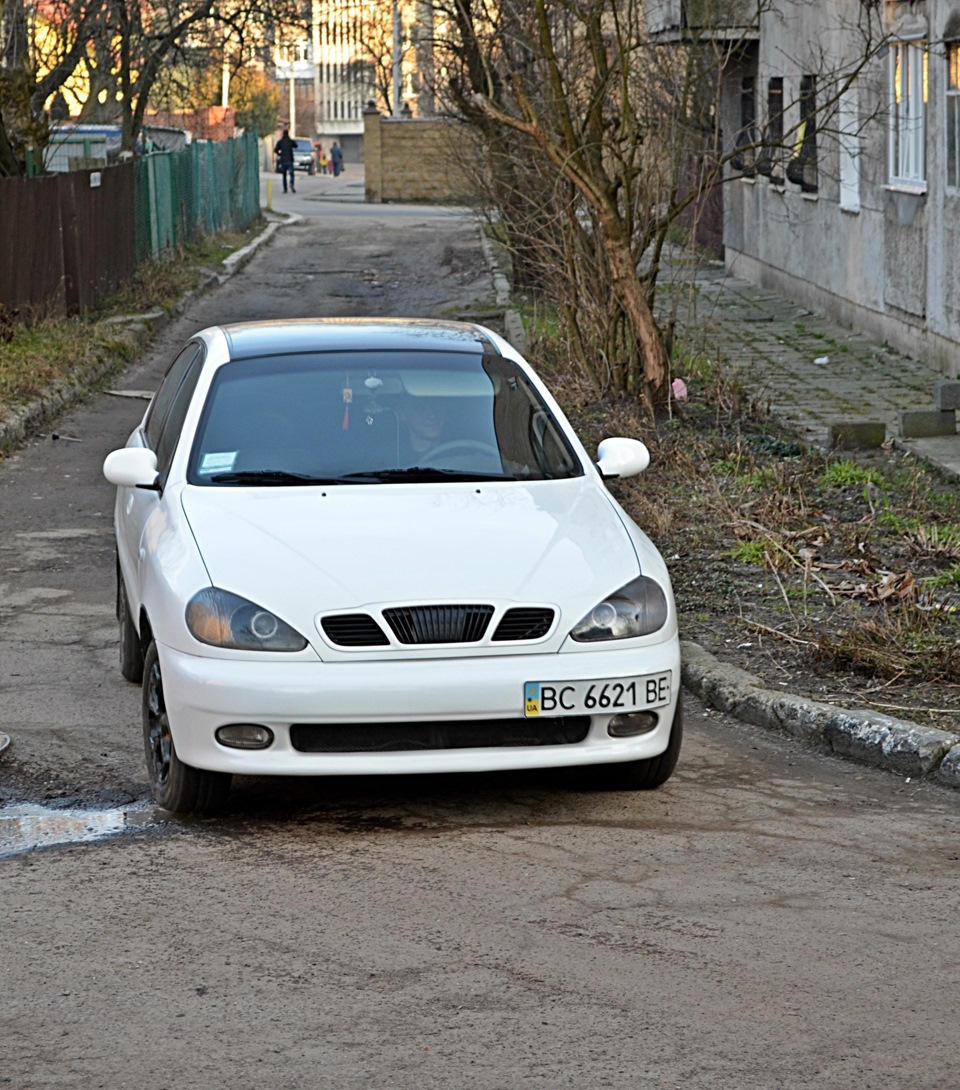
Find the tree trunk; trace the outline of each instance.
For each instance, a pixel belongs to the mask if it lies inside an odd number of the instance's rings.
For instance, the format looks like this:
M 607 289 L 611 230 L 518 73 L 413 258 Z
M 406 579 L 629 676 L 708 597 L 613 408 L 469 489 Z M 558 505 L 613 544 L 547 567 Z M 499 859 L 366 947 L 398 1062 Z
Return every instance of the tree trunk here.
M 644 365 L 642 384 L 642 396 L 651 411 L 664 403 L 667 396 L 669 365 L 662 337 L 647 300 L 646 293 L 637 271 L 636 263 L 630 241 L 624 233 L 622 223 L 617 215 L 604 209 L 600 211 L 604 235 L 603 243 L 613 290 L 627 318 L 633 335 L 641 348 Z

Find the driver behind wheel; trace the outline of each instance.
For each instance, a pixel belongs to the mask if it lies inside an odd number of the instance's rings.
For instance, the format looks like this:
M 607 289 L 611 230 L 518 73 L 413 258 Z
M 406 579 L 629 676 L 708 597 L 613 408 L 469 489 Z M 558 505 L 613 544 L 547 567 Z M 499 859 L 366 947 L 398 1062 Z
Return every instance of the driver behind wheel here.
M 449 439 L 445 434 L 447 414 L 443 399 L 427 397 L 409 398 L 399 410 L 398 414 L 406 427 L 406 435 L 401 447 L 401 457 L 409 459 L 408 464 L 415 466 L 422 457 Z

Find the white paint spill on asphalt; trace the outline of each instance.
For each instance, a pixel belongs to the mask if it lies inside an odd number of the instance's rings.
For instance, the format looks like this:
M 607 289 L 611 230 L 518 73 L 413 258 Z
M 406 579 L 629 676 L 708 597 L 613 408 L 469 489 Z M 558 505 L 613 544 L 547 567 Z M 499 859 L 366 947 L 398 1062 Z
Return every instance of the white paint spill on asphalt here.
M 37 848 L 66 844 L 90 842 L 149 825 L 154 820 L 155 808 L 149 804 L 136 804 L 129 807 L 100 810 L 52 809 L 36 804 L 18 804 L 0 809 L 0 857 L 15 855 Z

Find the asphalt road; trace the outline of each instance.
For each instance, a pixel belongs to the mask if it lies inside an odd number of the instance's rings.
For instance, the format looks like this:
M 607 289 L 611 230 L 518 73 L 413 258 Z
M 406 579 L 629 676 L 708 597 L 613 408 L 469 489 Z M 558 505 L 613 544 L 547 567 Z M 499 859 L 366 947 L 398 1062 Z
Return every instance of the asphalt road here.
M 685 747 L 676 776 L 657 793 L 588 792 L 574 775 L 537 774 L 340 781 L 244 781 L 222 819 L 174 820 L 148 808 L 131 810 L 127 832 L 109 839 L 0 857 L 0 1084 L 21 1090 L 357 1088 L 681 1088 L 685 1090 L 949 1090 L 958 1085 L 955 1011 L 959 1006 L 957 914 L 960 826 L 953 792 L 825 757 L 690 703 Z M 124 441 L 145 403 L 105 394 L 93 398 L 55 426 L 77 442 L 43 436 L 0 465 L 0 726 L 15 742 L 0 759 L 0 798 L 77 805 L 141 804 L 146 794 L 140 740 L 138 691 L 118 677 L 113 609 L 112 491 L 99 474 L 103 455 Z M 115 388 L 148 390 L 185 336 L 212 321 L 271 315 L 468 313 L 490 301 L 474 225 L 449 212 L 338 207 L 317 200 L 318 217 L 284 230 L 223 288 L 195 302 Z M 310 211 L 310 178 L 296 197 Z

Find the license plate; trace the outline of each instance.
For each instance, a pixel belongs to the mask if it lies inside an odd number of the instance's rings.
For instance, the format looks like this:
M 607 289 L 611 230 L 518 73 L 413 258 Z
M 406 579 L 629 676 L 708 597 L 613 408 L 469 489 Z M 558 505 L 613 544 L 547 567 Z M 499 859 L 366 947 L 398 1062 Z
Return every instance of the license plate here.
M 611 679 L 552 682 L 528 682 L 524 684 L 524 716 L 531 717 L 546 715 L 591 714 L 613 714 L 648 709 L 669 703 L 671 696 L 671 671 L 658 674 Z

